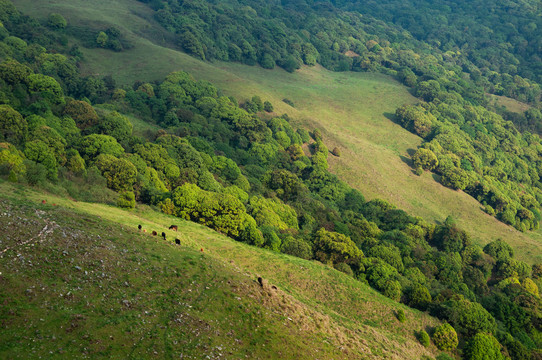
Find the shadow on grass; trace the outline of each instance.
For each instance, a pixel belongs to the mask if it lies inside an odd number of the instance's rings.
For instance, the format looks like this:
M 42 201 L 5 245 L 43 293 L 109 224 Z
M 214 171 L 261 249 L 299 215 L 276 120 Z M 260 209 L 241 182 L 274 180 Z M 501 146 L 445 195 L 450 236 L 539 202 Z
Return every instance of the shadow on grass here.
M 395 113 L 384 112 L 382 115 L 386 118 L 390 120 L 391 121 L 396 124 L 401 125 Z

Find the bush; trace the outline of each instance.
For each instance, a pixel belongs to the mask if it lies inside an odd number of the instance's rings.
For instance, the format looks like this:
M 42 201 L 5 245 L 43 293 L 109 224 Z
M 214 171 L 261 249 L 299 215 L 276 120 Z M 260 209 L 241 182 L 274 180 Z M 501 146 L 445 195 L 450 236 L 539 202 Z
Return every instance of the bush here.
M 338 147 L 334 147 L 333 151 L 332 149 L 332 154 L 337 157 L 340 157 L 341 156 L 341 152 L 339 148 Z
M 117 205 L 122 208 L 133 209 L 135 206 L 135 196 L 133 192 L 131 191 L 124 191 L 119 194 L 119 197 L 117 201 Z
M 290 255 L 305 259 L 312 259 L 312 250 L 311 245 L 307 242 L 297 238 L 292 237 L 288 237 L 283 243 L 281 248 L 281 252 Z
M 507 359 L 501 352 L 501 346 L 497 339 L 490 334 L 478 333 L 468 342 L 465 348 L 465 360 L 503 360 Z
M 454 358 L 449 355 L 445 353 L 443 353 L 439 354 L 436 358 L 436 360 L 454 360 Z
M 430 338 L 428 334 L 425 330 L 421 330 L 417 335 L 419 341 L 424 347 L 428 347 L 430 344 Z
M 28 183 L 33 186 L 38 185 L 45 183 L 48 172 L 47 168 L 41 164 L 29 161 L 26 161 L 25 164 L 27 169 L 26 172 L 26 179 Z
M 445 323 L 437 327 L 433 335 L 433 341 L 437 348 L 445 351 L 452 350 L 456 348 L 458 344 L 458 339 L 457 334 L 454 328 L 448 323 Z
M 353 277 L 354 275 L 354 273 L 352 269 L 348 264 L 344 263 L 339 263 L 334 266 L 336 270 L 337 270 L 346 274 Z
M 406 321 L 406 317 L 404 312 L 405 311 L 401 309 L 396 312 L 396 318 L 402 323 L 404 323 Z
M 284 98 L 282 101 L 287 104 L 291 106 L 291 107 L 295 107 L 295 106 L 292 100 L 288 99 L 289 98 Z

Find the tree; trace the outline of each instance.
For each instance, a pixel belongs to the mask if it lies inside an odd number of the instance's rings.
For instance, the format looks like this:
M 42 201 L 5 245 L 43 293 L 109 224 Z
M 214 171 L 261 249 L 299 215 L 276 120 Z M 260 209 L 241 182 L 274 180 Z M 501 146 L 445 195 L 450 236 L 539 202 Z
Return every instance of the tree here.
M 432 299 L 428 289 L 424 286 L 418 283 L 414 283 L 408 290 L 406 293 L 408 305 L 423 311 L 427 309 L 430 304 Z
M 47 177 L 52 180 L 57 179 L 57 174 L 58 166 L 56 158 L 53 151 L 47 145 L 47 144 L 40 140 L 33 140 L 25 144 L 25 149 L 24 153 L 27 159 L 31 160 L 43 165 L 47 170 Z
M 438 160 L 435 154 L 431 150 L 423 148 L 419 148 L 416 152 L 412 157 L 413 162 L 415 168 L 421 167 L 422 169 L 431 171 L 436 169 L 438 165 Z
M 80 144 L 79 151 L 80 153 L 86 161 L 91 161 L 95 159 L 98 155 L 103 154 L 111 155 L 117 157 L 124 153 L 124 149 L 121 145 L 117 143 L 116 139 L 112 137 L 107 135 L 95 134 L 91 134 L 83 138 Z
M 7 173 L 14 177 L 16 182 L 18 176 L 22 176 L 26 171 L 26 167 L 24 164 L 24 157 L 23 153 L 15 148 L 12 144 L 6 143 L 0 143 L 0 173 Z
M 51 13 L 50 15 L 49 13 L 47 25 L 55 29 L 62 29 L 66 27 L 67 26 L 67 22 L 65 18 L 61 15 L 57 13 Z
M 25 141 L 28 133 L 28 125 L 27 121 L 23 118 L 21 114 L 8 105 L 0 105 L 0 141 L 4 142 L 8 142 L 16 145 L 21 144 Z
M 465 350 L 465 360 L 506 360 L 507 358 L 501 352 L 501 346 L 497 339 L 490 334 L 484 333 L 478 333 L 472 338 L 468 341 Z
M 496 240 L 491 242 L 486 245 L 483 249 L 484 253 L 485 253 L 493 257 L 497 261 L 505 261 L 514 257 L 514 252 L 511 246 L 501 239 Z
M 83 101 L 75 100 L 68 101 L 64 109 L 64 114 L 69 116 L 75 121 L 78 128 L 82 130 L 89 128 L 98 124 L 99 120 L 98 116 L 96 112 L 92 106 L 88 103 Z
M 137 178 L 137 169 L 131 162 L 125 159 L 120 159 L 108 154 L 100 154 L 96 159 L 95 163 L 102 173 L 102 174 L 107 180 L 107 186 L 116 191 L 131 191 L 132 190 Z M 126 195 L 124 200 L 127 200 Z
M 21 64 L 17 61 L 12 59 L 7 59 L 0 64 L 0 77 L 9 84 L 13 85 L 18 84 L 27 83 L 29 74 L 30 75 L 34 73 L 28 66 Z
M 428 102 L 432 101 L 439 95 L 440 89 L 440 84 L 435 80 L 429 80 L 427 81 L 423 81 L 419 83 L 416 89 L 416 96 L 419 97 Z
M 64 98 L 62 89 L 59 83 L 52 77 L 41 74 L 32 74 L 27 77 L 29 91 L 33 94 L 38 94 L 48 101 L 53 104 L 61 104 L 64 102 Z
M 458 344 L 458 339 L 457 334 L 454 328 L 448 323 L 444 323 L 436 328 L 433 334 L 432 338 L 435 345 L 438 349 L 446 351 L 452 350 L 456 348 Z
M 129 120 L 126 116 L 122 115 L 116 111 L 113 111 L 105 116 L 98 124 L 98 130 L 103 134 L 109 135 L 115 138 L 120 142 L 126 141 L 132 134 L 133 126 Z
M 428 334 L 425 330 L 421 330 L 417 335 L 419 342 L 425 347 L 429 347 L 430 343 L 430 338 Z
M 135 196 L 133 192 L 131 191 L 122 191 L 119 195 L 119 197 L 117 201 L 117 206 L 121 207 L 122 208 L 133 209 L 135 206 Z
M 271 102 L 267 101 L 265 101 L 263 105 L 263 110 L 269 113 L 273 112 L 274 110 L 274 108 Z
M 105 48 L 107 45 L 109 38 L 107 34 L 105 32 L 101 31 L 100 31 L 96 38 L 96 44 L 100 47 Z
M 316 259 L 326 264 L 333 265 L 344 262 L 353 267 L 354 271 L 359 271 L 360 269 L 362 260 L 364 256 L 362 252 L 349 237 L 339 233 L 326 231 L 323 227 L 314 234 L 313 243 L 314 254 Z
M 245 208 L 241 202 L 231 195 L 214 193 L 202 190 L 196 185 L 187 183 L 175 189 L 172 193 L 172 200 L 175 206 L 175 215 L 207 226 L 232 237 L 237 237 L 241 235 L 245 227 L 247 214 Z

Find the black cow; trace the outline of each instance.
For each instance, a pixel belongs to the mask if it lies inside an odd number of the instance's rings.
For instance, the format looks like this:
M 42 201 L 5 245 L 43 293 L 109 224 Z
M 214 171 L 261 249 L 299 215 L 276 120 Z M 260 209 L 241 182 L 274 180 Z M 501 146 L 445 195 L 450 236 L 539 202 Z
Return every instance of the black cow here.
M 162 236 L 164 240 L 166 240 L 166 236 L 165 232 L 162 232 Z
M 180 239 L 176 238 L 175 240 L 175 244 L 178 245 L 180 245 L 181 244 Z

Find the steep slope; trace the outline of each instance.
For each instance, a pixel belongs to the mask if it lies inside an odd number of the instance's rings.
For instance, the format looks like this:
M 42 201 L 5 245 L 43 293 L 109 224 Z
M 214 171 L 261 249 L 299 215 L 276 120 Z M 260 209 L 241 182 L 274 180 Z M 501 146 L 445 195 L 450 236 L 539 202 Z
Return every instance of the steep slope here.
M 515 248 L 519 258 L 532 263 L 542 260 L 542 231 L 522 233 L 502 223 L 483 212 L 479 203 L 465 193 L 447 188 L 436 182 L 433 175 L 414 176 L 410 163 L 410 155 L 421 143 L 421 139 L 393 122 L 391 115 L 400 104 L 416 102 L 403 86 L 386 76 L 367 73 L 334 73 L 318 67 L 306 67 L 292 75 L 280 69 L 269 70 L 232 63 L 210 63 L 200 61 L 183 53 L 164 47 L 166 34 L 152 19 L 150 10 L 138 1 L 123 0 L 113 3 L 102 1 L 72 1 L 52 0 L 38 4 L 25 0 L 15 0 L 15 4 L 24 12 L 40 17 L 54 11 L 63 14 L 73 25 L 104 29 L 112 24 L 120 29 L 134 45 L 132 49 L 117 53 L 102 49 L 83 49 L 86 59 L 83 67 L 87 73 L 102 76 L 112 74 L 119 83 L 129 84 L 136 80 L 148 81 L 158 79 L 172 71 L 181 69 L 189 72 L 197 78 L 211 81 L 223 90 L 226 95 L 233 95 L 241 99 L 257 94 L 274 103 L 276 112 L 289 114 L 303 126 L 310 129 L 317 127 L 322 129 L 327 143 L 342 149 L 343 157 L 330 159 L 331 170 L 352 186 L 358 188 L 368 198 L 382 198 L 415 215 L 440 222 L 450 215 L 457 219 L 458 225 L 468 231 L 481 245 L 497 238 L 503 238 Z M 280 101 L 285 97 L 293 101 L 295 109 Z
M 239 243 L 201 226 L 169 217 L 143 207 L 130 212 L 103 205 L 77 202 L 0 182 L 0 227 L 6 229 L 0 243 L 0 302 L 1 337 L 0 358 L 70 357 L 117 358 L 239 358 L 245 357 L 262 359 L 337 358 L 391 359 L 418 358 L 424 354 L 435 356 L 436 348 L 425 349 L 415 339 L 414 330 L 428 329 L 438 323 L 435 319 L 387 299 L 361 283 L 321 264 L 274 253 Z M 398 322 L 394 314 L 399 308 L 405 310 L 407 321 L 403 324 Z M 165 231 L 169 241 L 149 235 L 152 230 Z M 165 229 L 173 221 L 179 225 L 178 233 Z M 171 240 L 177 235 L 183 244 L 177 247 Z M 137 224 L 142 224 L 147 233 L 137 232 Z M 264 279 L 263 289 L 256 280 L 259 275 Z

